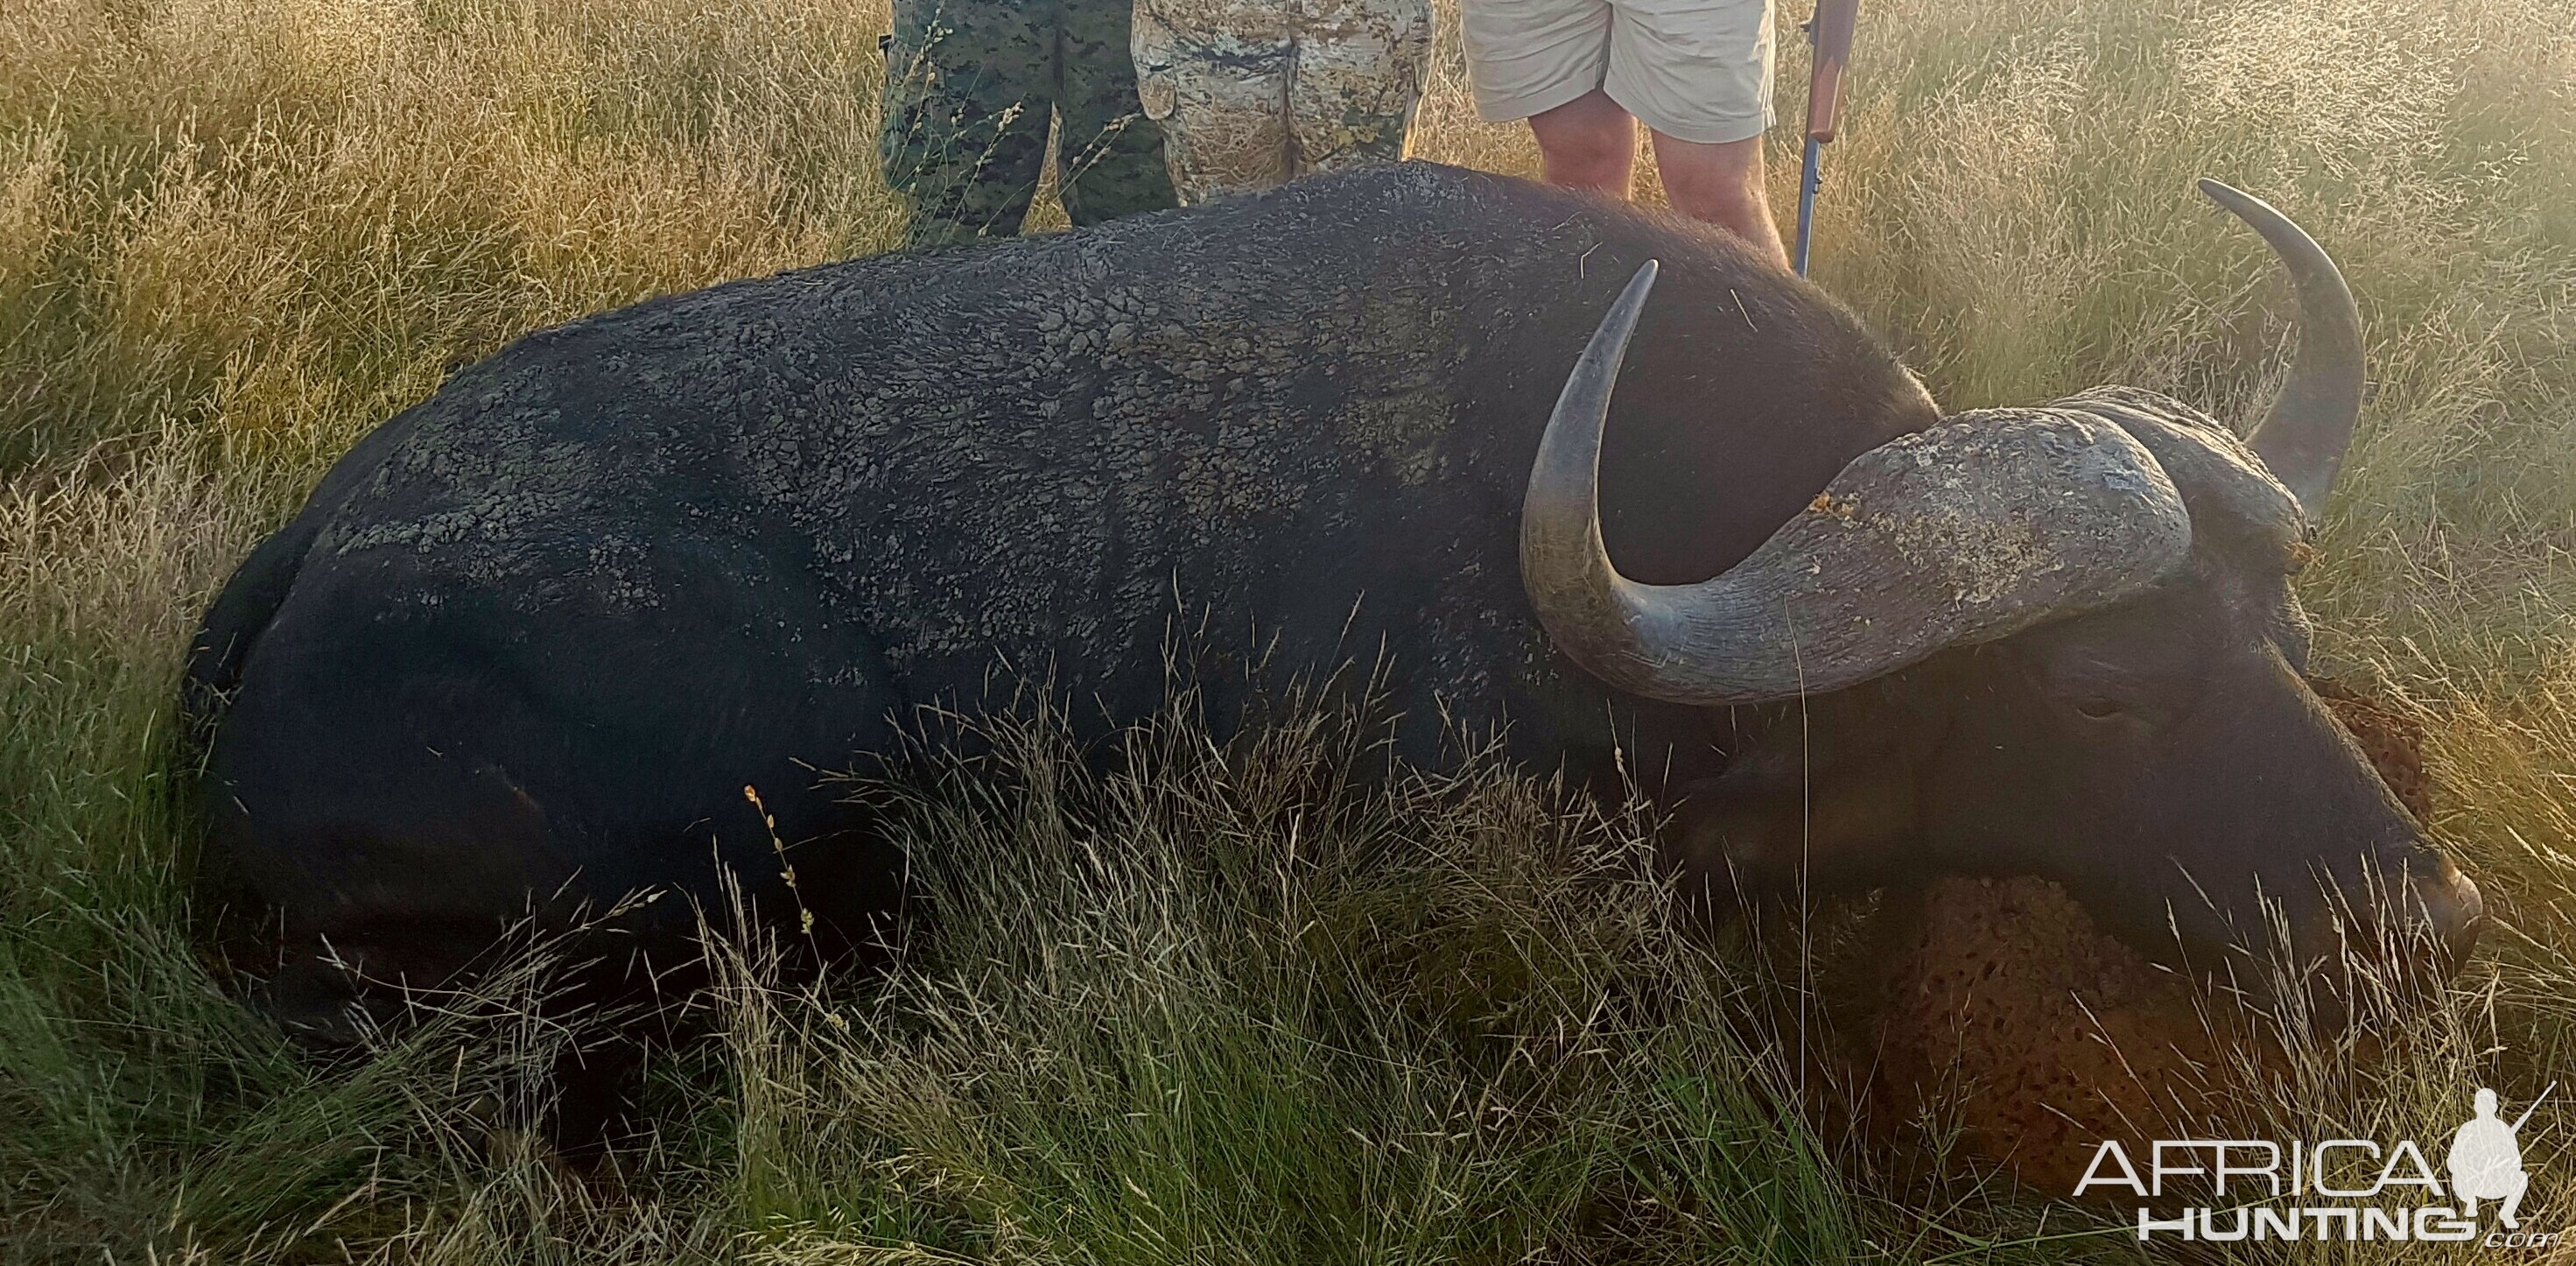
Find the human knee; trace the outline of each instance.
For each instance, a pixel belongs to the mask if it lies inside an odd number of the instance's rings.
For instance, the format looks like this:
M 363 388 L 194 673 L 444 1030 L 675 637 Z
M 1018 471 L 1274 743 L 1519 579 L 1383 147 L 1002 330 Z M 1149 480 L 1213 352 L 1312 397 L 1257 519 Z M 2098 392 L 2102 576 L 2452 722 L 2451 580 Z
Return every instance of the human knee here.
M 1692 218 L 1738 228 L 1748 227 L 1765 216 L 1768 209 L 1761 188 L 1740 179 L 1699 178 L 1678 180 L 1666 171 L 1664 183 L 1668 199 L 1675 209 Z
M 1542 135 L 1539 142 L 1545 178 L 1554 184 L 1611 189 L 1624 194 L 1634 163 L 1634 150 L 1625 136 L 1612 129 Z
M 1632 153 L 1609 137 L 1590 136 L 1542 146 L 1544 156 L 1553 169 L 1595 176 L 1625 175 L 1633 160 Z
M 1764 194 L 1764 169 L 1758 142 L 1718 146 L 1685 143 L 1657 134 L 1656 149 L 1661 178 L 1672 203 L 1686 210 L 1745 211 L 1761 205 Z
M 1636 124 L 1632 116 L 1603 93 L 1596 91 L 1566 104 L 1529 117 L 1529 125 L 1550 171 L 1613 168 L 1624 174 L 1633 159 L 1636 143 Z

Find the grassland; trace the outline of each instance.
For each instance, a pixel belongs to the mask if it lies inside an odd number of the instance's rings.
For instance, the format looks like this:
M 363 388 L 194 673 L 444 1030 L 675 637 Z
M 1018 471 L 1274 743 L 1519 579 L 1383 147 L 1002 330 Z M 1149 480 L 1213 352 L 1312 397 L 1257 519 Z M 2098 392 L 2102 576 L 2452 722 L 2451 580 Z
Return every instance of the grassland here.
M 306 1065 L 236 1007 L 192 936 L 183 763 L 170 703 L 189 622 L 231 566 L 356 436 L 517 332 L 656 293 L 887 247 L 897 222 L 873 154 L 880 0 L 0 0 L 0 1257 L 12 1261 L 1517 1261 L 2134 1260 L 2136 1245 L 1939 1151 L 1934 1128 L 1897 1153 L 1846 1128 L 1766 1021 L 1762 958 L 1677 936 L 1633 865 L 1637 823 L 1580 816 L 1491 768 L 1354 795 L 1320 820 L 1290 811 L 1333 778 L 1341 740 L 1321 726 L 1229 761 L 1157 733 L 1145 776 L 1088 786 L 1041 732 L 1011 746 L 1021 776 L 923 801 L 922 852 L 954 860 L 943 949 L 876 988 L 778 992 L 746 950 L 710 1009 L 716 1040 L 655 1071 L 657 1139 L 611 1199 L 475 1123 L 566 1035 L 527 1018 L 458 1016 L 339 1068 Z M 2438 826 L 2501 914 L 2478 963 L 2367 1066 L 2307 1060 L 2265 1107 L 2282 1131 L 2443 1136 L 2473 1083 L 2523 1098 L 2576 1063 L 2576 11 L 2551 0 L 1885 0 L 1865 12 L 1855 101 L 1821 220 L 1818 277 L 1884 329 L 1950 407 L 2035 400 L 2101 381 L 2131 381 L 2246 417 L 2285 370 L 2284 293 L 2256 243 L 2192 200 L 2187 178 L 2214 174 L 2278 201 L 2339 255 L 2365 308 L 2374 373 L 2359 445 L 2306 590 L 2335 670 L 2377 681 L 2424 720 L 2446 803 Z M 1534 166 L 1522 133 L 1475 122 L 1452 38 L 1426 102 L 1417 153 L 1504 171 Z M 2523 1139 L 2540 1172 L 2530 1225 L 2576 1217 L 2576 1136 L 2545 1110 Z M 2380 1261 L 2308 1248 L 2270 1261 Z M 1804 75 L 1783 64 L 1784 118 Z

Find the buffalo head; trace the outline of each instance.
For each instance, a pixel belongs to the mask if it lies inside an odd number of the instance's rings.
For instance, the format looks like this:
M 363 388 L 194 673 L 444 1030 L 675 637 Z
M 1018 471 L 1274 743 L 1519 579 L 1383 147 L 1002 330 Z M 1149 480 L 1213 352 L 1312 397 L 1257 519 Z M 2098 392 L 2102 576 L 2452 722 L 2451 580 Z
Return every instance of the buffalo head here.
M 2482 915 L 2477 890 L 2429 842 L 2304 681 L 2309 623 L 2291 586 L 2354 429 L 2364 372 L 2357 312 L 2335 265 L 2305 233 L 2269 205 L 2211 181 L 2202 190 L 2264 235 L 2294 277 L 2303 313 L 2296 372 L 2247 444 L 2191 406 L 2145 391 L 2102 387 L 2045 407 L 1971 411 L 1865 452 L 1743 562 L 1700 584 L 1650 586 L 1621 576 L 1603 548 L 1595 472 L 1613 378 L 1656 273 L 1648 263 L 1606 316 L 1568 381 L 1544 437 L 1525 499 L 1521 551 L 1525 587 L 1556 646 L 1610 686 L 1640 697 L 1706 709 L 1736 754 L 1723 775 L 1688 791 L 1679 836 L 1682 865 L 1704 879 L 1846 882 L 1936 870 L 2040 874 L 2063 882 L 2110 929 L 2144 949 L 2210 966 L 2228 953 L 2270 945 L 2276 914 L 2316 982 L 2333 979 L 2353 942 L 2409 947 L 2396 961 L 2448 973 L 2473 944 Z M 2333 1017 L 2339 989 L 2314 994 Z

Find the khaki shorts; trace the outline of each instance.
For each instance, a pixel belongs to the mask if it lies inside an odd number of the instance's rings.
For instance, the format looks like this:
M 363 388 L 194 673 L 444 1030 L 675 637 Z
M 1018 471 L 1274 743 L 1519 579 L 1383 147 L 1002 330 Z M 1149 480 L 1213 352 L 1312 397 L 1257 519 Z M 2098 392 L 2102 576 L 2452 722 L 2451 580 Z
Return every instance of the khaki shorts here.
M 1774 42 L 1771 0 L 1462 0 L 1465 46 L 1479 112 L 1487 121 L 1519 120 L 1569 103 L 1597 89 L 1655 130 L 1679 140 L 1715 144 L 1758 137 L 1773 121 Z

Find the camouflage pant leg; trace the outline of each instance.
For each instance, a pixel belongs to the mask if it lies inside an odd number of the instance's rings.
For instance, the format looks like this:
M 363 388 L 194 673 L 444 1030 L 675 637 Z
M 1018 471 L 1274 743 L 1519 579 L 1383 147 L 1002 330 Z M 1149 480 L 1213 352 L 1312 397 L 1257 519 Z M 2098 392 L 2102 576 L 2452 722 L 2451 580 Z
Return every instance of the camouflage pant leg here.
M 1143 114 L 1130 44 L 1132 0 L 1056 0 L 1061 12 L 1060 79 L 1056 102 L 1060 117 L 1058 153 L 1062 200 L 1073 223 L 1082 225 L 1176 205 L 1159 126 Z
M 1298 61 L 1288 100 L 1299 174 L 1402 160 L 1432 54 L 1434 23 L 1430 0 L 1297 0 L 1302 16 Z
M 1195 202 L 1224 191 L 1264 188 L 1304 174 L 1401 159 L 1432 51 L 1433 23 L 1430 0 L 1139 0 L 1135 48 L 1146 112 L 1163 123 L 1174 176 L 1184 200 Z
M 889 185 L 910 195 L 912 214 L 906 237 L 907 245 L 939 245 L 1018 233 L 1042 173 L 1054 94 L 1057 36 L 1051 3 L 1024 4 L 1017 0 L 893 0 L 894 32 L 888 44 L 886 85 L 880 146 Z
M 1182 202 L 1197 203 L 1221 193 L 1273 187 L 1295 175 L 1287 105 L 1296 49 L 1293 5 L 1278 0 L 1140 0 L 1135 9 L 1134 54 L 1145 112 L 1162 126 L 1173 184 Z

